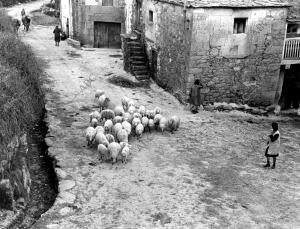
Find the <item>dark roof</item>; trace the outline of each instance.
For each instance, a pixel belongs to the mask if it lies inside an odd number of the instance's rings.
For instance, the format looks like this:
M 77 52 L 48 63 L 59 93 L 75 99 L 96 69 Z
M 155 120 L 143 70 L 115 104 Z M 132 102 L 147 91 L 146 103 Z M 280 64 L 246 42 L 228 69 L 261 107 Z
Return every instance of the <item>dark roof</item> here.
M 277 7 L 289 7 L 290 5 L 288 1 L 286 0 L 187 0 L 185 5 L 189 8 L 258 8 Z M 157 1 L 166 2 L 172 4 L 180 5 L 184 6 L 184 0 L 159 0 Z

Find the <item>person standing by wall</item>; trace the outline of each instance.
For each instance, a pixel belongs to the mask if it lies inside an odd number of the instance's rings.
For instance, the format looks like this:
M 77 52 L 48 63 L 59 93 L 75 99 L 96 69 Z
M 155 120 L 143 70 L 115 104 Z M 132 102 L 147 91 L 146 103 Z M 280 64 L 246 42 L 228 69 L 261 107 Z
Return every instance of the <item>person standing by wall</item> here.
M 274 122 L 272 124 L 272 128 L 273 130 L 272 132 L 269 136 L 268 135 L 269 139 L 267 143 L 267 147 L 265 153 L 265 155 L 267 159 L 267 164 L 263 167 L 270 167 L 270 157 L 274 158 L 273 159 L 273 164 L 271 168 L 274 169 L 276 165 L 276 160 L 279 155 L 280 151 L 280 133 L 278 127 L 278 123 Z
M 201 98 L 201 88 L 203 88 L 203 85 L 201 84 L 199 79 L 196 79 L 192 88 L 191 89 L 189 96 L 189 100 L 188 101 L 191 105 L 190 109 L 193 114 L 198 113 L 199 109 L 199 107 L 201 104 L 202 103 Z
M 54 34 L 55 46 L 59 46 L 59 45 L 61 38 L 61 32 L 62 32 L 60 28 L 57 26 L 56 26 L 53 32 Z

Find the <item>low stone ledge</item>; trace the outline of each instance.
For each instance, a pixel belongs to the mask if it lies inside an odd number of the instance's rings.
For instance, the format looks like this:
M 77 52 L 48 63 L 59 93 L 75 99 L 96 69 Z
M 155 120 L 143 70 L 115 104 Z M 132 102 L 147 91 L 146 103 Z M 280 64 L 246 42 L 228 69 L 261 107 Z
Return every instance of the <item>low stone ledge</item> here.
M 81 45 L 79 41 L 69 38 L 68 37 L 67 42 L 68 44 L 76 48 L 81 48 Z

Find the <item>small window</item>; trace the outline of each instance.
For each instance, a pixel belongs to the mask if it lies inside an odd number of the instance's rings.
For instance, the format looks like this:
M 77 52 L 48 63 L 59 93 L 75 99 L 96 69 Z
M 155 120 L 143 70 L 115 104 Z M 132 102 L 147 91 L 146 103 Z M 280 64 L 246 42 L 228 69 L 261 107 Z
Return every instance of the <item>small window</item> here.
M 288 24 L 287 28 L 287 32 L 286 36 L 287 38 L 300 37 L 300 24 Z
M 153 22 L 153 11 L 149 10 L 149 22 Z
M 113 0 L 102 0 L 102 6 L 113 6 Z
M 247 18 L 234 18 L 234 34 L 245 33 L 246 29 L 246 26 Z

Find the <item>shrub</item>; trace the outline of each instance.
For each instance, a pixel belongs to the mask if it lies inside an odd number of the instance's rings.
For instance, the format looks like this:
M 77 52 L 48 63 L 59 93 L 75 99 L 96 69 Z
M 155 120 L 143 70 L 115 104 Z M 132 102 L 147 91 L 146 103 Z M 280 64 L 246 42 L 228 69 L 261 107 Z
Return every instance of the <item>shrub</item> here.
M 42 25 L 59 25 L 60 23 L 58 18 L 49 16 L 42 13 L 41 10 L 36 11 L 32 12 L 32 18 L 31 16 L 32 22 L 33 24 Z
M 43 109 L 43 102 L 42 80 L 41 75 L 42 71 L 41 66 L 29 47 L 20 41 L 17 37 L 12 34 L 6 33 L 0 33 L 0 94 L 1 97 L 0 102 L 0 127 L 1 125 L 0 134 L 0 144 L 3 145 L 7 144 L 14 135 L 23 131 L 27 130 L 36 119 Z
M 4 9 L 0 9 L 0 31 L 13 32 L 12 23 L 12 18 L 8 17 L 5 10 Z
M 11 18 L 7 16 L 3 10 L 0 13 L 0 20 L 5 32 L 0 31 L 0 127 L 0 160 L 5 158 L 7 149 L 6 147 L 13 137 L 17 136 L 31 128 L 34 121 L 36 121 L 43 109 L 44 103 L 44 98 L 42 88 L 43 81 L 42 78 L 42 69 L 41 64 L 35 56 L 30 47 L 22 42 L 15 34 L 11 33 L 12 29 Z
M 5 7 L 20 3 L 26 3 L 24 2 L 35 1 L 33 0 L 0 0 L 0 7 L 1 5 Z

